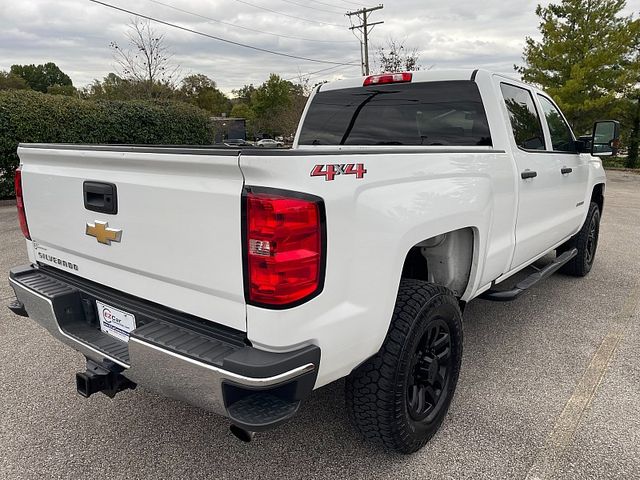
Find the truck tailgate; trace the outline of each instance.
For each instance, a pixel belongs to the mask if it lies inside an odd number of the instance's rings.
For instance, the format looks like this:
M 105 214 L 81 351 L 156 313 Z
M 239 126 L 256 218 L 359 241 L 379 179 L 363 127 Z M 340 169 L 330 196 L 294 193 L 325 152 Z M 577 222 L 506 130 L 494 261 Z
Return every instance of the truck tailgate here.
M 232 150 L 120 147 L 22 145 L 18 151 L 22 165 L 23 194 L 28 225 L 33 243 L 32 260 L 59 268 L 88 279 L 148 300 L 240 330 L 246 330 L 246 316 L 242 276 L 241 221 L 240 200 L 244 180 L 238 164 L 238 153 Z M 85 208 L 84 182 L 111 184 L 116 186 L 117 214 L 107 214 Z M 86 226 L 100 226 L 104 221 L 109 229 L 121 232 L 119 241 L 100 243 L 96 231 Z

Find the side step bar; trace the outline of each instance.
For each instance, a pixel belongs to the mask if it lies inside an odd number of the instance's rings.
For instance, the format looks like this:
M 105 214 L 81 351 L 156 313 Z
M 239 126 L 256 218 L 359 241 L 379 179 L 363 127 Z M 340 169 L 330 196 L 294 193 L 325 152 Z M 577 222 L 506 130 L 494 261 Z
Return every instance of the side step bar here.
M 571 260 L 577 255 L 578 251 L 574 248 L 563 253 L 559 256 L 551 263 L 542 269 L 535 272 L 520 282 L 510 290 L 488 290 L 478 297 L 485 300 L 502 302 L 511 301 L 516 299 L 529 288 L 550 276 Z

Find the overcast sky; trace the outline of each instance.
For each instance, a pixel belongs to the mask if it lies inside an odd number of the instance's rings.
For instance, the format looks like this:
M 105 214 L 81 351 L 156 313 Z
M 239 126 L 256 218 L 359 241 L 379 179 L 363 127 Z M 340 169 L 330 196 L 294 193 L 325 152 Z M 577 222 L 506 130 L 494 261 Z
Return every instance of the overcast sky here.
M 291 79 L 299 74 L 328 69 L 311 77 L 312 82 L 359 75 L 359 44 L 348 29 L 350 25 L 345 13 L 363 4 L 353 0 L 103 0 L 107 3 L 211 35 L 269 50 L 326 62 L 353 63 L 357 66 L 341 66 L 273 55 L 233 45 L 157 23 L 154 28 L 166 36 L 166 42 L 174 53 L 174 60 L 181 65 L 183 74 L 202 73 L 214 79 L 226 93 L 247 83 L 260 84 L 272 71 Z M 451 68 L 481 67 L 513 74 L 513 63 L 520 63 L 525 36 L 538 36 L 535 9 L 537 0 L 394 0 L 386 2 L 384 9 L 371 15 L 371 21 L 385 21 L 375 28 L 370 36 L 373 46 L 384 44 L 390 37 L 405 40 L 407 46 L 419 48 L 421 66 L 440 69 Z M 54 62 L 71 77 L 75 86 L 81 87 L 115 69 L 109 43 L 115 40 L 122 44 L 131 15 L 84 0 L 0 0 L 0 70 L 8 70 L 12 64 Z M 629 0 L 627 9 L 629 13 L 640 10 L 640 0 Z M 364 1 L 365 6 L 378 4 Z

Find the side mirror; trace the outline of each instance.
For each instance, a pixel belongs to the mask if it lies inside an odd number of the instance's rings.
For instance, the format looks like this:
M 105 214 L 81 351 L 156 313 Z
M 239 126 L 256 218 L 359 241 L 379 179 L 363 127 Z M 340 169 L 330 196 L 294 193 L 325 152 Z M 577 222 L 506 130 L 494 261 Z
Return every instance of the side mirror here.
M 600 121 L 595 123 L 592 138 L 591 155 L 603 157 L 606 156 L 616 156 L 619 147 L 620 125 L 618 121 Z

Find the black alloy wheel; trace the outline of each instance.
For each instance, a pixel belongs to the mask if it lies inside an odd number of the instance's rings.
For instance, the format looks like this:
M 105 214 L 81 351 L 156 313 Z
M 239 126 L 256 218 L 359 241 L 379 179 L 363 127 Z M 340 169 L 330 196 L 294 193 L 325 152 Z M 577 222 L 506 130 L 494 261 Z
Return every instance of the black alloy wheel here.
M 428 327 L 422 337 L 414 354 L 407 384 L 407 406 L 409 414 L 413 420 L 418 421 L 426 420 L 428 422 L 436 416 L 443 405 L 447 390 L 451 377 L 451 336 L 446 322 L 442 319 L 435 319 Z
M 345 394 L 349 418 L 364 438 L 387 449 L 402 453 L 412 453 L 422 448 L 437 431 L 444 420 L 455 391 L 461 365 L 462 353 L 462 316 L 457 298 L 448 288 L 419 280 L 402 279 L 389 329 L 380 351 L 353 371 L 346 379 Z

